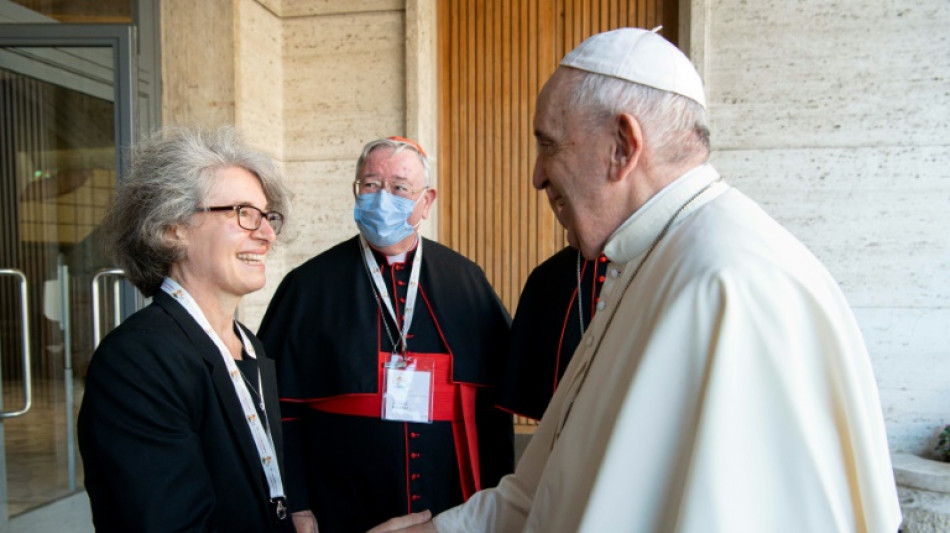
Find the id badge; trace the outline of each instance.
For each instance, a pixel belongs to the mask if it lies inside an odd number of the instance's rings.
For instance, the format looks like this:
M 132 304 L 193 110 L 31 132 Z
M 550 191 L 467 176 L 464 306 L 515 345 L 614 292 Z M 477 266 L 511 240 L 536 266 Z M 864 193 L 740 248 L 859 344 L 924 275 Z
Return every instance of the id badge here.
M 434 361 L 412 356 L 405 359 L 395 353 L 383 369 L 383 384 L 382 419 L 386 420 L 431 423 L 432 417 L 434 382 Z

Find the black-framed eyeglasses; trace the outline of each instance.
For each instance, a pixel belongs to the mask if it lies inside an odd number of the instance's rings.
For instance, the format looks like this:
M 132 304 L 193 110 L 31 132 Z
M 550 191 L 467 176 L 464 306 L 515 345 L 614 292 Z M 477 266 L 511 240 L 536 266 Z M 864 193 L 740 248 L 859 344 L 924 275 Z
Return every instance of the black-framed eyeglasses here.
M 243 205 L 218 206 L 204 207 L 196 208 L 196 212 L 213 212 L 236 211 L 238 225 L 245 230 L 254 231 L 258 230 L 265 218 L 275 233 L 280 235 L 284 220 L 283 214 L 275 211 L 263 211 L 256 207 L 242 204 Z

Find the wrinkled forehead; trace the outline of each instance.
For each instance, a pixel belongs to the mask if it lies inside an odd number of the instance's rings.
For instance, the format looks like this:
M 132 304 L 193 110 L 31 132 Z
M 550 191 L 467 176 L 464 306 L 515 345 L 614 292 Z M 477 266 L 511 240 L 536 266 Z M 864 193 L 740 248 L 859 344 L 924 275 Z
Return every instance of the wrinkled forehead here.
M 567 98 L 570 94 L 573 83 L 566 69 L 562 67 L 557 69 L 545 84 L 537 97 L 534 121 L 535 132 L 544 132 L 550 134 L 555 134 L 552 130 L 559 129 L 564 121 L 570 116 L 570 110 L 567 105 Z

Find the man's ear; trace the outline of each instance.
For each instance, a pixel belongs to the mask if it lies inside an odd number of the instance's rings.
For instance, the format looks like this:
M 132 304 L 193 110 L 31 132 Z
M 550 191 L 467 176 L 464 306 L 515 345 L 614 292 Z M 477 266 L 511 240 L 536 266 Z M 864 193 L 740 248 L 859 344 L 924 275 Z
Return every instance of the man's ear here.
M 422 213 L 422 218 L 423 220 L 427 218 L 430 210 L 435 202 L 437 195 L 437 189 L 429 188 L 424 193 L 427 198 L 427 201 Z
M 615 118 L 613 137 L 614 146 L 612 155 L 610 179 L 616 181 L 620 181 L 630 174 L 636 166 L 643 151 L 643 132 L 637 119 L 630 114 L 622 113 Z

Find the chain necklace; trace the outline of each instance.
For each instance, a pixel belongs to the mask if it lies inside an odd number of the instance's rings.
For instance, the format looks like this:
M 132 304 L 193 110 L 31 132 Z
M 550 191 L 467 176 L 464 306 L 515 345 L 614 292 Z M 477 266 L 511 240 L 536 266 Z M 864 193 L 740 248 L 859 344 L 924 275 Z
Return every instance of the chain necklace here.
M 417 236 L 415 252 L 410 273 L 410 279 L 403 320 L 403 329 L 399 328 L 396 312 L 392 307 L 388 293 L 380 273 L 380 269 L 374 258 L 370 249 L 361 234 L 359 239 L 365 270 L 370 279 L 372 292 L 381 316 L 381 320 L 393 348 L 393 353 L 400 351 L 404 356 L 408 353 L 407 340 L 409 327 L 413 317 L 422 257 L 422 240 Z M 388 310 L 399 336 L 399 344 L 390 330 L 386 315 Z M 384 303 L 381 298 L 385 298 L 385 310 L 383 304 Z
M 380 318 L 395 353 L 401 348 L 403 353 L 405 353 L 407 349 L 404 337 L 400 336 L 400 343 L 397 343 L 391 332 L 386 315 L 378 294 L 376 290 L 373 290 L 373 295 L 380 313 Z M 372 279 L 372 275 L 370 274 L 368 264 L 367 266 L 367 273 Z
M 406 349 L 406 345 L 404 339 L 400 337 L 401 344 L 397 344 L 389 327 L 385 311 L 378 294 L 374 287 L 372 290 L 374 298 L 381 315 L 381 320 L 394 351 L 397 351 L 401 347 L 404 353 Z M 373 279 L 369 266 L 364 259 L 364 264 L 367 274 L 370 278 L 371 282 Z
M 239 371 L 243 379 L 247 386 L 249 391 L 254 398 L 258 400 L 258 405 L 260 406 L 261 410 L 265 417 L 266 422 L 266 412 L 263 398 L 251 381 L 249 381 L 244 372 L 239 365 Z
M 577 295 L 579 323 L 581 338 L 583 338 L 585 331 L 585 326 L 583 318 L 583 306 L 584 304 L 582 294 L 582 271 L 581 273 L 582 256 L 581 252 L 578 248 L 576 266 L 577 278 Z

